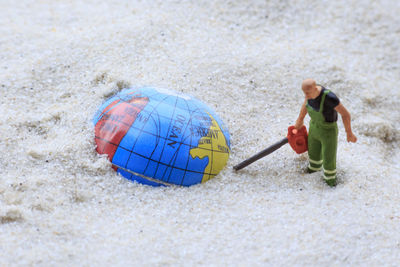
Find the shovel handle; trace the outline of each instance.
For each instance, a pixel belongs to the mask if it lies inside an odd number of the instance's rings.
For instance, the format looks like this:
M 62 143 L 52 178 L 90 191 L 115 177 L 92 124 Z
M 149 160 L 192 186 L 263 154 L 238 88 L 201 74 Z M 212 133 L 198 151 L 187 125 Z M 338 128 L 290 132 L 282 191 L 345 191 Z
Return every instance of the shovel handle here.
M 278 142 L 263 150 L 251 157 L 238 164 L 233 167 L 234 170 L 237 171 L 243 168 L 260 159 L 270 154 L 281 147 L 282 146 L 289 142 L 287 137 L 286 137 L 284 138 Z

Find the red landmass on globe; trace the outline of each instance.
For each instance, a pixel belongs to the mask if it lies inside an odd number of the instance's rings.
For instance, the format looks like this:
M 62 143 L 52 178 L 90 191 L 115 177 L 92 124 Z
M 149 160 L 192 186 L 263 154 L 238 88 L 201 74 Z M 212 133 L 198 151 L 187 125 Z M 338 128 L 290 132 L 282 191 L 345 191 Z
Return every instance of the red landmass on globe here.
M 97 146 L 96 151 L 101 154 L 107 154 L 110 161 L 112 162 L 113 157 L 121 141 L 129 130 L 131 126 L 135 121 L 139 113 L 142 111 L 149 101 L 149 97 L 139 97 L 133 96 L 130 100 L 126 101 L 121 99 L 114 101 L 107 106 L 104 110 L 95 126 L 95 141 Z

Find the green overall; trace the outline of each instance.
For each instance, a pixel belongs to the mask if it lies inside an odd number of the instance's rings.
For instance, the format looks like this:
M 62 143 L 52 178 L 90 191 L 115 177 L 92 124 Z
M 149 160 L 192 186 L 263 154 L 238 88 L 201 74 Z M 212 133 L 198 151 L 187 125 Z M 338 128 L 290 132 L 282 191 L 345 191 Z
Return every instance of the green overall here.
M 320 171 L 323 165 L 324 171 L 324 178 L 327 183 L 335 181 L 336 177 L 336 156 L 337 150 L 338 128 L 336 122 L 326 122 L 323 113 L 324 102 L 326 95 L 331 91 L 325 90 L 322 96 L 319 111 L 315 111 L 307 102 L 306 108 L 311 119 L 310 122 L 308 140 L 308 146 L 309 164 L 308 168 L 310 172 Z

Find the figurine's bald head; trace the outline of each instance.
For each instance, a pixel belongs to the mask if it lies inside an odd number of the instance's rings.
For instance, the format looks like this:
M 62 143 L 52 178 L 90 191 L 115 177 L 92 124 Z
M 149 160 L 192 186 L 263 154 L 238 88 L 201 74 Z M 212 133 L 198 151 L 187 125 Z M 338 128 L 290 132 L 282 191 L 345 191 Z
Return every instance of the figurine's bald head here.
M 313 99 L 317 97 L 320 93 L 320 92 L 317 87 L 316 82 L 315 80 L 311 79 L 305 79 L 302 83 L 302 89 L 305 95 L 306 99 Z

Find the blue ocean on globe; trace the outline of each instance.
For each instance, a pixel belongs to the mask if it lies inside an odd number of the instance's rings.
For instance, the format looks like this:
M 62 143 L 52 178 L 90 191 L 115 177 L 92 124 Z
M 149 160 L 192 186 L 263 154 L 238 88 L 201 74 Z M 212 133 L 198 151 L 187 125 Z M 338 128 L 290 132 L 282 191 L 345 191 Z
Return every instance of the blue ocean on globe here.
M 104 102 L 94 116 L 96 149 L 99 154 L 107 154 L 114 169 L 124 177 L 141 183 L 155 186 L 164 185 L 177 185 L 188 186 L 204 182 L 216 176 L 224 167 L 228 161 L 230 150 L 230 139 L 228 131 L 223 122 L 212 109 L 202 102 L 191 96 L 165 89 L 149 87 L 125 89 Z

